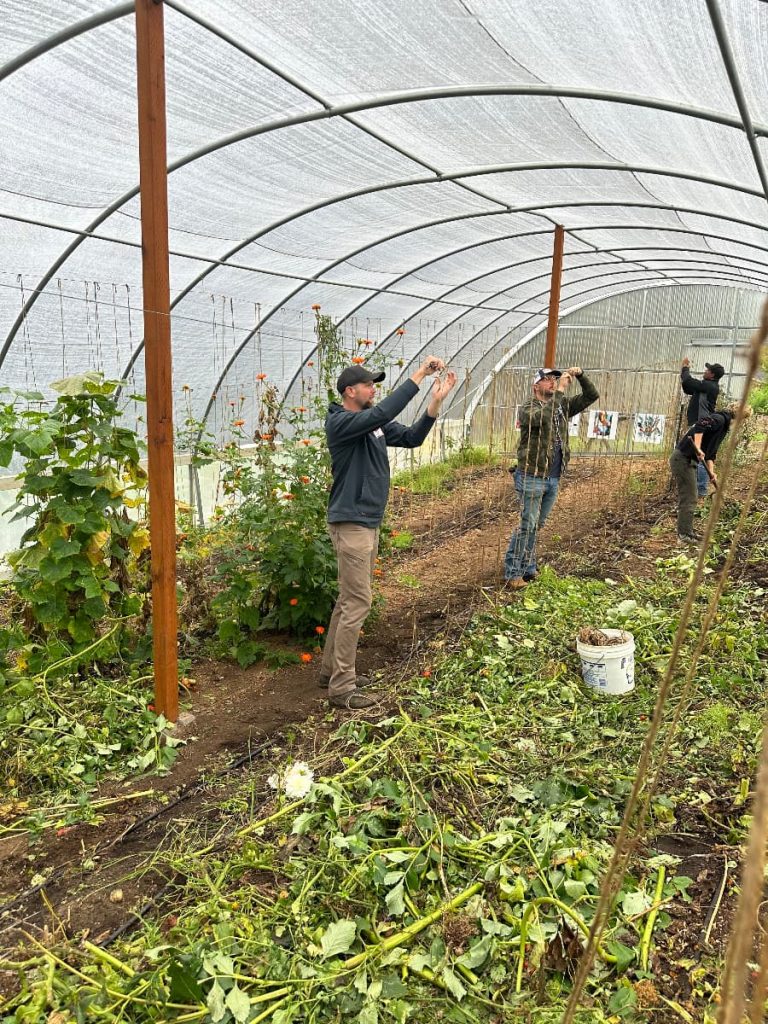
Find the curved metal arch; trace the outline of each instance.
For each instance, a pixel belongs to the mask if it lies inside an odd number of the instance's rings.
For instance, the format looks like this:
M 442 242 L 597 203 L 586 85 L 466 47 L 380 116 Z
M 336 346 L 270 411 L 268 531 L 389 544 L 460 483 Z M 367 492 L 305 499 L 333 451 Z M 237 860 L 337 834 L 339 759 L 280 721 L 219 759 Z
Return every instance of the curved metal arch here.
M 470 418 L 486 390 L 488 381 L 493 373 L 497 372 L 525 345 L 535 338 L 545 327 L 545 323 L 540 323 L 530 331 L 508 352 L 503 356 L 483 378 L 476 388 L 477 396 L 467 408 L 466 419 Z M 580 302 L 565 309 L 562 315 L 567 316 L 602 300 L 602 299 L 648 289 L 676 287 L 673 283 L 657 279 L 649 279 L 645 283 L 633 282 L 630 287 L 620 289 L 605 296 Z M 706 284 L 707 286 L 733 289 L 734 285 L 715 280 L 708 280 L 705 274 L 703 280 L 687 281 L 686 285 Z M 741 289 L 747 291 L 755 291 L 762 294 L 763 288 L 738 279 L 741 283 Z M 590 288 L 570 297 L 577 300 L 598 288 Z M 503 343 L 506 334 L 494 344 L 494 348 Z M 472 369 L 476 368 L 480 360 L 478 360 Z
M 520 306 L 533 302 L 548 294 L 548 289 L 532 296 L 528 296 L 521 302 L 493 318 L 472 334 L 457 350 L 454 356 L 455 359 L 481 335 L 507 316 L 518 311 Z M 634 270 L 626 266 L 620 268 L 615 264 L 595 264 L 596 266 L 615 267 L 611 272 L 594 274 L 571 283 L 563 282 L 562 288 L 574 287 L 584 281 L 602 277 L 615 277 L 625 273 L 640 273 L 647 270 L 654 275 L 647 278 L 648 281 L 666 280 L 659 277 L 659 272 L 638 263 L 638 269 Z M 433 344 L 436 339 L 466 314 L 460 314 L 433 334 L 411 357 L 409 366 L 418 363 L 420 356 Z M 741 276 L 736 272 L 742 268 L 733 267 L 722 271 L 716 269 L 711 272 L 718 275 L 726 275 L 730 279 L 750 283 L 750 278 Z M 675 261 L 683 263 L 691 263 L 711 267 L 712 262 L 693 259 Z M 515 283 L 522 284 L 548 278 L 549 272 Z M 672 272 L 678 275 L 698 273 L 684 268 Z M 395 382 L 395 386 L 408 374 L 405 367 Z M 669 286 L 683 285 L 686 279 L 682 277 L 681 281 L 668 281 Z M 765 270 L 762 287 L 768 286 L 768 269 Z M 494 345 L 502 344 L 509 333 L 508 330 Z M 756 283 L 763 279 L 755 272 L 751 283 Z M 543 307 L 539 313 L 531 314 L 531 318 L 544 315 L 545 311 Z M 497 298 L 502 291 L 489 296 L 490 301 Z M 664 262 L 662 258 L 658 260 L 647 260 L 644 262 Z M 517 329 L 520 324 L 511 329 Z
M 316 276 L 317 280 L 334 267 L 376 246 L 411 233 L 438 225 L 487 216 L 502 216 L 545 209 L 564 209 L 584 207 L 612 207 L 668 210 L 732 222 L 768 232 L 768 226 L 728 215 L 668 204 L 636 201 L 631 202 L 609 201 L 576 201 L 569 203 L 553 203 L 511 208 L 505 211 L 483 211 L 470 214 L 462 214 L 427 222 L 398 231 L 360 247 L 327 265 Z M 298 294 L 304 286 L 300 286 L 292 291 L 273 307 L 245 337 L 225 365 L 212 391 L 213 395 L 218 392 L 229 370 L 252 338 L 275 313 Z M 371 296 L 367 301 L 371 301 L 387 289 L 371 289 Z M 201 419 L 205 420 L 212 408 L 214 399 L 210 399 Z M 299 366 L 288 387 L 293 385 L 302 368 Z M 612 225 L 602 225 L 594 229 L 610 230 Z M 366 303 L 360 303 L 352 312 L 357 313 Z M 315 348 L 308 353 L 305 361 L 312 358 Z M 126 374 L 136 361 L 132 356 Z M 343 322 L 353 313 L 348 313 L 338 322 Z M 434 300 L 422 306 L 420 312 L 427 308 Z M 667 230 L 656 225 L 652 230 Z M 705 234 L 691 230 L 693 234 Z
M 38 57 L 42 56 L 63 44 L 89 31 L 133 13 L 135 8 L 135 3 L 131 0 L 115 7 L 95 14 L 67 26 L 58 32 L 47 37 L 8 61 L 0 69 L 0 83 L 4 80 Z
M 584 99 L 638 106 L 662 110 L 743 130 L 741 119 L 720 112 L 629 93 L 572 87 L 548 86 L 534 83 L 504 86 L 473 85 L 414 90 L 382 94 L 368 99 L 307 112 L 250 127 L 217 139 L 168 164 L 169 173 L 236 143 L 281 129 L 391 106 L 445 99 L 470 98 L 477 96 L 534 96 L 558 98 Z M 33 291 L 14 323 L 0 352 L 1 366 L 12 341 L 40 292 L 50 281 L 56 272 L 87 235 L 77 239 L 57 258 Z M 86 232 L 96 230 L 104 220 L 138 193 L 137 184 L 112 203 L 85 228 Z M 754 125 L 755 134 L 768 136 L 768 125 Z
M 208 276 L 238 253 L 273 231 L 313 213 L 352 199 L 398 189 L 426 184 L 455 183 L 460 179 L 498 174 L 560 169 L 605 170 L 628 173 L 639 173 L 690 180 L 762 198 L 762 191 L 724 180 L 688 172 L 643 165 L 632 165 L 614 161 L 569 162 L 533 162 L 521 164 L 508 164 L 466 169 L 448 173 L 434 173 L 355 189 L 308 205 L 275 220 L 237 243 L 188 282 L 171 301 L 172 310 Z M 441 256 L 427 262 L 388 283 L 382 290 L 388 290 L 401 279 L 445 257 Z M 498 204 L 509 210 L 508 204 L 498 199 Z
M 551 256 L 547 255 L 505 266 L 499 267 L 459 284 L 435 299 L 434 301 L 445 301 L 446 297 L 453 291 L 464 287 L 485 276 L 492 276 L 505 270 L 543 259 L 549 260 Z M 461 312 L 453 319 L 442 326 L 425 341 L 417 352 L 411 358 L 411 363 L 418 360 L 420 356 L 437 338 L 465 316 L 467 312 Z M 517 287 L 549 276 L 549 271 L 517 282 L 489 295 L 482 305 L 471 307 L 475 309 L 494 308 L 485 306 L 485 302 L 493 301 L 506 292 Z M 649 258 L 629 261 L 622 266 L 623 271 L 635 273 L 644 270 L 654 270 L 644 264 L 651 263 L 663 263 L 667 261 L 665 257 Z M 457 355 L 483 331 L 511 312 L 515 312 L 516 306 L 503 311 L 498 317 L 492 319 L 479 331 L 474 333 L 461 348 L 457 351 Z M 709 250 L 702 251 L 702 255 L 720 256 L 729 259 L 743 259 L 760 267 L 765 267 L 765 263 L 743 257 L 736 257 L 718 250 Z M 593 264 L 585 263 L 576 266 L 563 268 L 564 275 L 567 270 L 578 270 L 593 266 L 614 267 L 620 272 L 617 264 L 597 262 Z M 693 253 L 698 251 L 684 248 L 669 246 L 647 246 L 651 251 L 663 251 Z M 714 261 L 694 258 L 688 259 L 681 258 L 674 261 L 680 263 L 699 264 L 710 267 L 717 266 Z M 751 271 L 750 267 L 745 267 L 726 265 L 729 269 Z M 608 250 L 599 250 L 608 255 L 613 255 L 619 250 L 612 248 Z M 402 322 L 407 324 L 419 313 L 417 311 Z M 382 345 L 393 336 L 391 331 L 382 341 Z M 538 296 L 529 297 L 523 302 L 535 301 Z M 672 274 L 676 272 L 675 268 L 664 268 Z M 632 251 L 639 247 L 628 247 L 623 251 Z M 634 272 L 631 268 L 632 263 L 638 267 Z M 768 267 L 763 272 L 768 279 Z M 405 373 L 404 371 L 397 380 L 401 380 Z M 569 287 L 568 283 L 564 281 L 563 287 Z M 753 271 L 756 277 L 760 276 L 757 271 Z M 568 255 L 583 255 L 584 253 L 572 254 Z M 611 273 L 603 276 L 613 276 Z M 295 382 L 295 375 L 291 383 Z

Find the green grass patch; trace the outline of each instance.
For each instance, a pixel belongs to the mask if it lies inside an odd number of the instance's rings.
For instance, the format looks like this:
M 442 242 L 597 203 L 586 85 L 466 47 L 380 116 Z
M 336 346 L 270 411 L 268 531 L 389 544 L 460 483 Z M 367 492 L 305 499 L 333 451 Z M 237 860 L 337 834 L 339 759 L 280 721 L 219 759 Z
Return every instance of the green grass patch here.
M 484 446 L 468 446 L 459 448 L 443 461 L 423 464 L 414 468 L 399 471 L 392 476 L 392 485 L 396 487 L 404 487 L 415 494 L 437 494 L 445 487 L 446 483 L 455 479 L 459 470 L 469 467 L 493 466 L 499 459 Z

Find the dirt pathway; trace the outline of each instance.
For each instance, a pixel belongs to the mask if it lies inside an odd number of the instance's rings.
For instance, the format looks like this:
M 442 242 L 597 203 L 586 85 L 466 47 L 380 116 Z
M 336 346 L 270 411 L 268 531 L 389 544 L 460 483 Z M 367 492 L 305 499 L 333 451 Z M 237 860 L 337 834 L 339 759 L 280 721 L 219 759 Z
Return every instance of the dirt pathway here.
M 152 788 L 153 797 L 119 803 L 100 819 L 56 831 L 49 830 L 30 846 L 25 835 L 0 841 L 0 950 L 18 939 L 20 921 L 32 935 L 74 934 L 86 928 L 94 941 L 109 941 L 116 930 L 132 922 L 130 910 L 139 909 L 168 885 L 169 879 L 152 865 L 156 850 L 178 840 L 188 820 L 214 835 L 224 822 L 211 797 L 228 786 L 238 773 L 266 770 L 276 747 L 290 747 L 295 727 L 303 723 L 321 740 L 341 722 L 342 714 L 330 711 L 316 683 L 316 666 L 292 665 L 276 671 L 211 662 L 197 666 L 190 704 L 195 716 L 193 738 L 183 750 L 170 775 L 102 785 L 99 796 L 120 797 Z M 407 677 L 423 668 L 427 640 L 462 626 L 476 608 L 499 598 L 501 563 L 516 509 L 511 478 L 503 468 L 465 470 L 451 491 L 437 496 L 394 495 L 392 527 L 413 533 L 414 546 L 383 561 L 381 588 L 385 603 L 379 619 L 361 640 L 360 669 L 376 672 L 383 681 Z M 541 540 L 541 556 L 559 571 L 604 575 L 610 566 L 638 574 L 670 546 L 671 528 L 658 529 L 658 522 L 670 519 L 669 501 L 658 495 L 658 465 L 642 459 L 627 467 L 624 460 L 577 460 Z M 616 480 L 631 479 L 631 487 L 616 486 Z

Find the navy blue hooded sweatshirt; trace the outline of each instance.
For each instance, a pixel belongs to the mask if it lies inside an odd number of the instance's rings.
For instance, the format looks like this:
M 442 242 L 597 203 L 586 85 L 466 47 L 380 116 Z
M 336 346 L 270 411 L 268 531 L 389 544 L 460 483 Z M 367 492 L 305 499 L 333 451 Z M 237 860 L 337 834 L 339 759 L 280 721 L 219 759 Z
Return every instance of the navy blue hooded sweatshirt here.
M 419 392 L 418 386 L 409 378 L 372 408 L 355 412 L 347 410 L 337 403 L 330 403 L 325 422 L 325 429 L 332 460 L 333 483 L 329 500 L 328 519 L 330 523 L 349 522 L 377 529 L 383 518 L 389 491 L 390 471 L 387 447 L 416 448 L 424 442 L 436 419 L 426 414 L 408 428 L 393 419 Z

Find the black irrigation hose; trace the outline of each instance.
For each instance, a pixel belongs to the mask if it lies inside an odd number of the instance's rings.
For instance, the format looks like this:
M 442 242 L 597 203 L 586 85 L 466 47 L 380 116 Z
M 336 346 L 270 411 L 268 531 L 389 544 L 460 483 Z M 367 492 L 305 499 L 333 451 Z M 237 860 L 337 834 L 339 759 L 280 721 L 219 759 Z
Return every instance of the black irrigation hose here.
M 138 910 L 132 911 L 129 917 L 127 918 L 103 939 L 94 944 L 98 947 L 104 949 L 111 945 L 119 938 L 139 925 L 147 914 L 151 912 L 165 895 L 177 884 L 181 876 L 176 876 L 168 882 L 149 900 L 144 903 Z
M 187 784 L 181 788 L 175 799 L 134 822 L 105 849 L 109 849 L 115 845 L 124 843 L 127 837 L 188 799 L 205 789 L 210 782 L 198 781 Z M 273 743 L 273 738 L 250 750 L 238 757 L 209 781 L 217 781 L 243 766 L 246 762 L 251 761 Z
M 93 852 L 102 855 L 116 846 L 125 842 L 128 836 L 149 824 L 162 815 L 203 790 L 210 783 L 198 781 L 185 785 L 174 800 L 132 823 L 128 828 L 104 847 L 98 848 Z M 47 879 L 28 888 L 0 907 L 0 916 L 27 900 L 59 879 L 70 865 L 64 864 L 58 867 Z M 249 748 L 213 777 L 212 781 L 218 781 L 254 759 L 275 742 L 276 735 L 254 748 Z M 136 912 L 140 915 L 145 914 L 145 907 L 150 908 L 172 886 L 170 882 L 151 901 Z M 120 925 L 113 937 L 108 937 L 108 942 L 113 942 L 124 931 L 138 923 L 138 918 L 132 923 L 129 917 L 128 924 Z M 18 918 L 0 930 L 1 935 L 18 927 L 20 923 Z M 29 923 L 28 916 L 23 923 Z

